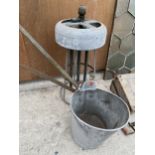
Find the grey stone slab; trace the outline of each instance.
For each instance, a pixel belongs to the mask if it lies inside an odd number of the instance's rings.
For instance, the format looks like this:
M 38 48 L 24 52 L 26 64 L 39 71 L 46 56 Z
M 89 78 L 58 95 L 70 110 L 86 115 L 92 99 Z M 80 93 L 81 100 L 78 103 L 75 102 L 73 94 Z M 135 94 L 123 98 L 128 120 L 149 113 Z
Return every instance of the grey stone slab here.
M 123 14 L 128 11 L 129 0 L 117 0 L 117 4 L 115 16 L 117 17 Z
M 114 53 L 119 50 L 121 42 L 121 39 L 114 35 L 112 35 L 110 44 L 110 48 L 109 49 L 111 53 Z
M 125 56 L 120 53 L 118 53 L 114 55 L 108 60 L 108 68 L 113 70 L 117 70 L 123 66 L 125 58 Z
M 126 54 L 135 49 L 135 36 L 132 34 L 130 34 L 130 35 L 126 37 L 124 39 L 123 38 L 121 43 L 120 50 L 123 52 L 121 53 L 125 53 Z
M 108 56 L 111 57 L 115 52 L 111 47 L 109 47 Z
M 134 18 L 131 14 L 127 13 L 126 13 L 122 15 L 116 18 L 115 17 L 114 26 L 113 33 L 118 37 L 121 39 L 122 39 L 131 33 L 132 33 L 132 30 L 134 22 Z
M 128 11 L 135 17 L 135 0 L 130 0 L 129 5 Z
M 129 56 L 127 56 L 125 64 L 125 66 L 131 69 L 135 67 L 135 53 L 130 54 Z
M 119 74 L 124 74 L 132 72 L 128 69 L 129 68 L 124 67 L 120 69 L 116 72 Z

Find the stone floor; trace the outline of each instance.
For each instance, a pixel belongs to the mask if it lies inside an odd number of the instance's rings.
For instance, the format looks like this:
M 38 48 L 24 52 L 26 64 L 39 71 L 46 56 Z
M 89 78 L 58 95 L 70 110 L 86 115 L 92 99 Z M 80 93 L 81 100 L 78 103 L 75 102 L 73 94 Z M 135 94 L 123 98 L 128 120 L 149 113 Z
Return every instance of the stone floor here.
M 19 103 L 20 109 L 20 155 L 134 155 L 134 150 L 135 140 L 134 142 L 135 134 L 126 136 L 120 131 L 117 132 L 106 141 L 102 144 L 96 149 L 90 150 L 83 150 L 78 146 L 74 142 L 71 136 L 70 125 L 70 118 L 71 112 L 70 114 L 69 106 L 63 102 L 60 98 L 60 87 L 50 83 L 48 80 L 43 82 L 23 84 L 20 85 L 20 105 Z M 110 81 L 98 80 L 98 87 L 103 88 L 101 89 L 109 90 Z

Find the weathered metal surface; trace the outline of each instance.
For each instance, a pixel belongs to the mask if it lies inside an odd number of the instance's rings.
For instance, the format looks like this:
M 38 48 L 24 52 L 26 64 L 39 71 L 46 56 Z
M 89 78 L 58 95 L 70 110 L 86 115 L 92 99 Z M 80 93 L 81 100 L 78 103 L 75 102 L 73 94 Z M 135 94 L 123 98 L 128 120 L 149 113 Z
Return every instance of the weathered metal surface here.
M 78 13 L 79 14 L 78 18 L 75 18 L 63 20 L 57 23 L 55 27 L 55 37 L 57 44 L 58 44 L 63 47 L 69 49 L 80 51 L 84 50 L 84 51 L 88 50 L 92 50 L 97 49 L 101 47 L 105 44 L 107 34 L 107 30 L 104 24 L 98 21 L 94 20 L 86 20 L 85 18 L 86 10 L 85 6 L 80 6 Z
M 127 106 L 122 99 L 115 95 L 105 91 L 99 89 L 95 89 L 97 90 L 77 91 L 73 96 L 71 105 L 72 119 L 72 135 L 74 140 L 81 148 L 86 149 L 91 149 L 95 148 L 108 138 L 111 135 L 115 132 L 122 128 L 127 124 L 129 117 L 129 110 Z
M 58 44 L 63 47 L 69 49 L 85 51 L 88 50 L 92 50 L 100 48 L 104 45 L 106 41 L 107 31 L 107 30 L 104 24 L 95 20 L 86 20 L 82 22 L 75 22 L 71 20 L 63 20 L 59 22 L 58 22 L 55 27 L 55 37 L 57 44 Z
M 54 60 L 42 46 L 28 33 L 20 24 L 19 27 L 20 30 L 24 35 L 25 36 L 30 40 L 28 41 L 32 41 L 31 42 L 38 50 L 49 62 L 50 63 L 60 72 L 63 77 L 69 81 L 77 88 L 77 84 L 76 83 L 68 74 L 58 63 Z

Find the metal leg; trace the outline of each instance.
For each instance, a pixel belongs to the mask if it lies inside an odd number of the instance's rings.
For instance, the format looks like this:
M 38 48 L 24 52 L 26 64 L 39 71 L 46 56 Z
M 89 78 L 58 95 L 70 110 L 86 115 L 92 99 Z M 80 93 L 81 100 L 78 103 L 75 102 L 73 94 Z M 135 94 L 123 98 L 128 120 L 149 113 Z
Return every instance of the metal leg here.
M 77 62 L 76 64 L 77 60 L 77 53 L 78 52 L 74 51 L 74 55 L 73 62 L 74 66 L 73 64 L 73 80 L 77 81 L 76 80 L 77 76 L 76 77 L 77 67 Z
M 81 51 L 78 51 L 77 62 L 77 82 L 81 81 L 80 80 L 80 67 L 81 55 Z
M 69 72 L 71 73 L 69 73 L 72 78 L 73 76 L 73 63 L 74 51 L 72 50 L 70 50 L 70 71 Z M 72 84 L 70 82 L 70 87 L 72 87 Z
M 85 58 L 84 65 L 85 63 L 84 68 L 84 72 L 83 81 L 86 81 L 87 77 L 87 72 L 88 58 L 88 53 L 90 52 L 86 51 L 85 52 Z

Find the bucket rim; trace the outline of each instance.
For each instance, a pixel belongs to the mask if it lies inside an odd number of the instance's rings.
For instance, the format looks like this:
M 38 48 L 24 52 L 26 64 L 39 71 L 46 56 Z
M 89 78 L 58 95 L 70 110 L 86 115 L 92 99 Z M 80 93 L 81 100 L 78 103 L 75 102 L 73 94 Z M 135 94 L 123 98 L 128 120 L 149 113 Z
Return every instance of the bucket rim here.
M 126 107 L 128 112 L 128 118 L 126 122 L 120 127 L 113 129 L 108 129 L 96 127 L 87 123 L 78 117 L 74 111 L 72 107 L 73 103 L 73 97 L 76 92 L 80 91 L 81 90 L 76 90 L 72 96 L 70 107 L 72 113 L 75 118 L 80 122 L 87 126 L 96 130 L 101 131 L 114 132 L 119 130 L 125 127 L 129 121 L 130 116 L 130 112 L 129 107 L 128 107 L 126 102 L 120 97 L 113 93 L 109 91 L 107 91 L 100 89 L 97 88 L 96 90 L 100 90 L 105 92 L 106 93 L 110 93 L 108 94 L 113 95 L 117 98 L 121 100 Z

